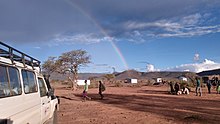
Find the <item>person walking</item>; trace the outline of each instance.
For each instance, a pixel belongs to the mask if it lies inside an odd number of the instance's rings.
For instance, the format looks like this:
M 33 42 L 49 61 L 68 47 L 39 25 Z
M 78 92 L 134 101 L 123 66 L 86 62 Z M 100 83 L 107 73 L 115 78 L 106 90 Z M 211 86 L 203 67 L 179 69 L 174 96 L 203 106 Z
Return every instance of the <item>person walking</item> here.
M 83 93 L 83 100 L 86 101 L 86 99 L 92 100 L 91 99 L 91 98 L 87 96 L 88 91 L 88 87 L 87 80 L 85 80 L 84 84 L 85 82 Z
M 200 96 L 202 96 L 202 92 L 200 79 L 197 77 L 196 78 L 196 95 L 197 97 L 199 92 Z
M 105 91 L 105 87 L 103 83 L 100 81 L 99 82 L 99 94 L 102 100 L 104 97 L 105 96 L 101 93 Z

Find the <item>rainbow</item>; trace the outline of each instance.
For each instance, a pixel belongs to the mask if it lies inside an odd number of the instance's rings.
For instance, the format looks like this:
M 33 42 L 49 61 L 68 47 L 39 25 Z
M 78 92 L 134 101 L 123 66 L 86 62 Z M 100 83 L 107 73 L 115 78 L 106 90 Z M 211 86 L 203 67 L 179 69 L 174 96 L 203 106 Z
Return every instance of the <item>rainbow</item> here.
M 73 3 L 73 1 L 67 0 L 65 0 L 67 3 L 78 10 L 85 16 L 90 20 L 92 21 L 95 26 L 99 29 L 104 36 L 105 37 L 112 39 L 113 38 L 109 35 L 108 34 L 95 19 L 94 17 L 93 19 L 92 15 L 89 15 L 89 13 L 82 9 L 77 3 Z M 114 42 L 113 40 L 109 40 L 110 43 L 116 53 L 123 64 L 126 70 L 130 69 L 129 68 L 127 63 L 122 53 L 115 43 Z

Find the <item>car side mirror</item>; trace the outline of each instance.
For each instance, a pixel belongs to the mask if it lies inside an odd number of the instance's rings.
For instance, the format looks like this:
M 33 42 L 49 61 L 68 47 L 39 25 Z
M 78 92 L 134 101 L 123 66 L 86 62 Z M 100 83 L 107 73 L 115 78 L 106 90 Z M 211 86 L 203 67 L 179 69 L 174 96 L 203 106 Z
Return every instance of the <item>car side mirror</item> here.
M 47 93 L 48 98 L 49 97 L 54 96 L 54 89 L 49 89 Z
M 52 96 L 52 91 L 50 89 L 47 93 L 48 98 L 49 97 Z

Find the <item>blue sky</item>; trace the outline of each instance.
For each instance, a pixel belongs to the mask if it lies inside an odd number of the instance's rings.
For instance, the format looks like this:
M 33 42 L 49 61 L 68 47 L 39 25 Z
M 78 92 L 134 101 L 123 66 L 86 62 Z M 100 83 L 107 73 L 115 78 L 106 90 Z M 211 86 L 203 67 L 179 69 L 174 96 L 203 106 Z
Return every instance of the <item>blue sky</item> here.
M 198 72 L 207 70 L 220 68 L 220 48 L 220 0 L 186 0 L 182 1 L 176 0 L 94 0 L 25 0 L 14 1 L 0 0 L 0 40 L 38 59 L 43 62 L 50 56 L 60 56 L 62 53 L 79 49 L 86 50 L 91 57 L 92 63 L 85 67 L 80 68 L 80 72 L 112 73 L 114 67 L 116 71 L 123 71 L 129 69 L 133 69 L 144 72 L 149 71 L 189 71 Z

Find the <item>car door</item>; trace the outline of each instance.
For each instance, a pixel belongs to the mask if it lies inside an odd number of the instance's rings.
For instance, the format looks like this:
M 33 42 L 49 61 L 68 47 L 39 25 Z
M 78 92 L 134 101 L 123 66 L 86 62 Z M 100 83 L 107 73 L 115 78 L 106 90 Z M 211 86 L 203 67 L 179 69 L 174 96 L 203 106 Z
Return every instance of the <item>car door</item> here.
M 47 92 L 48 92 L 44 79 L 40 77 L 38 77 L 39 87 L 40 91 L 41 103 L 41 116 L 42 122 L 44 122 L 48 120 L 50 115 L 51 106 L 50 105 L 51 100 L 49 96 L 48 98 Z

